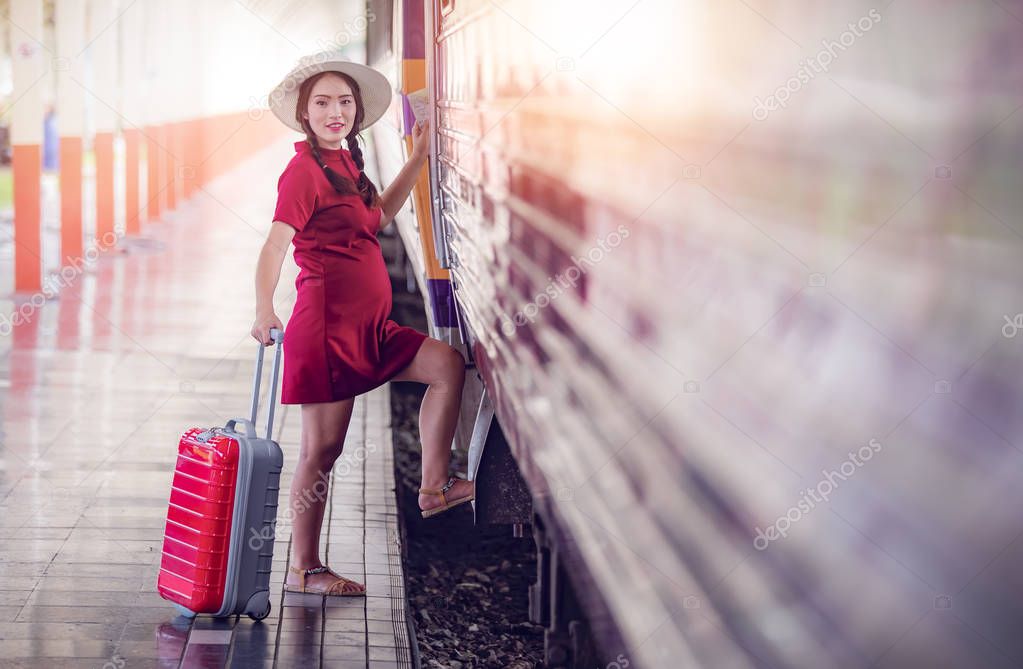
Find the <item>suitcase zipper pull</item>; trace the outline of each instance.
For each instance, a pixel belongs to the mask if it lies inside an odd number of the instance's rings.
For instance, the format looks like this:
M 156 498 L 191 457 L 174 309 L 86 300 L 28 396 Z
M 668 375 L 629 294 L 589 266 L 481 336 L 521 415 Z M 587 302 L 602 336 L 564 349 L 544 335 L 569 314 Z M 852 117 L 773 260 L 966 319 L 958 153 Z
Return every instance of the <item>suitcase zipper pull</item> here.
M 195 436 L 195 439 L 201 443 L 205 443 L 214 436 L 216 435 L 220 428 L 216 427 L 211 427 Z

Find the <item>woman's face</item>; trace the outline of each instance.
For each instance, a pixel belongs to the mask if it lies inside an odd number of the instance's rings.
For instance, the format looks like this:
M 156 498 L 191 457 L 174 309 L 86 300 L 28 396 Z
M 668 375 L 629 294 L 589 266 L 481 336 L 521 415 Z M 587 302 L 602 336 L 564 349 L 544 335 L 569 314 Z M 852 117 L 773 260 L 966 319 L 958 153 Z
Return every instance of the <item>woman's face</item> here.
M 349 134 L 354 124 L 356 115 L 356 101 L 350 86 L 341 76 L 329 74 L 322 77 L 315 82 L 311 90 L 305 116 L 322 147 L 336 149 L 341 148 L 342 139 Z

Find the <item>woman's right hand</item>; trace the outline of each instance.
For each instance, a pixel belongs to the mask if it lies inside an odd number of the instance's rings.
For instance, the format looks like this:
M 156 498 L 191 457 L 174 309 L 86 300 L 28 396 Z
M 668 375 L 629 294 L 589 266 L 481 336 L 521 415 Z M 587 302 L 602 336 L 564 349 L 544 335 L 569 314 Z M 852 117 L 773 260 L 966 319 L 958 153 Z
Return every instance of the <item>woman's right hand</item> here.
M 267 313 L 257 315 L 251 330 L 251 335 L 258 341 L 265 346 L 272 345 L 273 341 L 270 335 L 270 329 L 275 328 L 280 330 L 284 329 L 282 323 L 275 313 L 271 311 Z

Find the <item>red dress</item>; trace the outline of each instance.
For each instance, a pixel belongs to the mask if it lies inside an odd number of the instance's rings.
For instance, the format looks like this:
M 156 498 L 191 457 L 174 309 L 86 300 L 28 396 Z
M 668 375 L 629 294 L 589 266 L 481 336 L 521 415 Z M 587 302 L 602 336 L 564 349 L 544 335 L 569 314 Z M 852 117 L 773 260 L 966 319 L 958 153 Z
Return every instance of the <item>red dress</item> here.
M 298 404 L 337 401 L 365 393 L 388 381 L 412 361 L 427 335 L 388 319 L 392 304 L 391 284 L 377 237 L 383 210 L 367 208 L 358 195 L 340 195 L 331 186 L 306 141 L 295 142 L 296 153 L 279 178 L 277 203 L 273 220 L 291 225 L 297 231 L 293 238 L 295 262 L 301 268 L 296 280 L 297 302 L 285 329 L 282 404 Z M 356 178 L 359 172 L 347 149 L 319 149 L 326 164 L 340 174 Z

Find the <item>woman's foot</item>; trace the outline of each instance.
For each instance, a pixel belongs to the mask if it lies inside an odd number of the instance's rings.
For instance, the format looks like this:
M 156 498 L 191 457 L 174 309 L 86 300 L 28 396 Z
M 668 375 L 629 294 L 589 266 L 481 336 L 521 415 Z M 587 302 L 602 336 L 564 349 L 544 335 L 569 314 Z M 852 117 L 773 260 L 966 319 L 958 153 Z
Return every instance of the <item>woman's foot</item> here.
M 451 477 L 446 484 L 437 488 L 420 488 L 418 503 L 424 517 L 430 517 L 446 510 L 451 507 L 471 501 L 475 498 L 475 483 L 467 480 Z
M 338 596 L 356 596 L 365 595 L 365 586 L 342 576 L 321 564 L 315 567 L 303 568 L 290 566 L 285 581 L 285 591 L 300 592 Z

